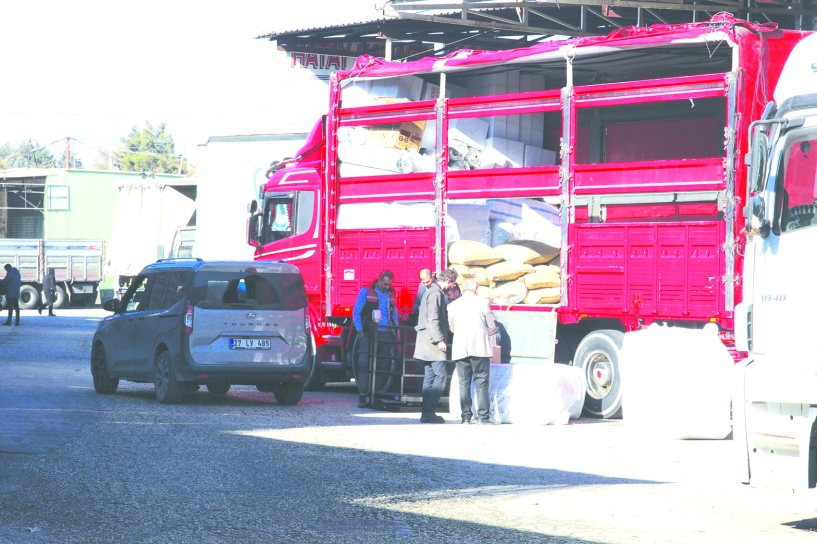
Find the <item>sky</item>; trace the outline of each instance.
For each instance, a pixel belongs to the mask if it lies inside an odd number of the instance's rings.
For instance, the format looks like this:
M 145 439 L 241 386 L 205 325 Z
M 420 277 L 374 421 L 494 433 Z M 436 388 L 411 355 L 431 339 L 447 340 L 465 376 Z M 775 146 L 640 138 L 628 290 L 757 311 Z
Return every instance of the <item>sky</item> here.
M 375 0 L 312 0 L 288 3 L 282 0 L 232 0 L 228 2 L 204 2 L 193 0 L 141 0 L 135 3 L 106 0 L 47 0 L 36 2 L 7 2 L 2 11 L 0 90 L 0 143 L 18 144 L 31 139 L 44 145 L 70 136 L 80 142 L 74 149 L 88 162 L 95 149 L 115 147 L 133 126 L 165 122 L 177 149 L 195 163 L 196 148 L 210 136 L 307 131 L 329 103 L 325 85 L 292 68 L 272 41 L 254 39 L 270 32 L 332 25 L 376 19 L 382 15 L 375 9 Z M 65 141 L 48 148 L 55 155 L 65 149 Z

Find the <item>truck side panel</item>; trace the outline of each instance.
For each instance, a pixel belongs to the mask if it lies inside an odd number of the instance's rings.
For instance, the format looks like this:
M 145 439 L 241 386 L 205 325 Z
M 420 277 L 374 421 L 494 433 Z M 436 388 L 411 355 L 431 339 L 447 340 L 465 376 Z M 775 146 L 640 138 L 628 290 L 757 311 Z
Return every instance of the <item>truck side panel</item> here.
M 333 315 L 351 315 L 351 311 L 361 288 L 372 283 L 384 269 L 394 272 L 394 287 L 397 296 L 398 308 L 405 313 L 410 309 L 419 284 L 418 271 L 424 268 L 433 268 L 434 229 L 373 230 L 339 230 L 338 250 L 334 255 L 332 267 L 336 272 L 332 295 L 333 305 Z

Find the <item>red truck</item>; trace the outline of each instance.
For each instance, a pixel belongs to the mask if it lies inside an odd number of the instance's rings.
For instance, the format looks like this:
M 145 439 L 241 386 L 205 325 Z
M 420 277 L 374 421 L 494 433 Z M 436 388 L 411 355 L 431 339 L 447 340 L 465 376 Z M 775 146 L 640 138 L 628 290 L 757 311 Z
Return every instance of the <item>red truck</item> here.
M 658 321 L 685 328 L 717 323 L 724 343 L 734 351 L 733 311 L 740 298 L 746 166 L 740 158 L 746 153 L 748 125 L 759 118 L 790 50 L 806 35 L 719 15 L 705 23 L 622 28 L 607 36 L 541 42 L 529 47 L 503 51 L 462 51 L 443 57 L 396 63 L 363 55 L 351 71 L 332 75 L 329 109 L 296 157 L 275 165 L 250 210 L 248 238 L 257 259 L 281 259 L 299 266 L 310 296 L 317 363 L 311 386 L 352 376 L 344 346 L 357 293 L 384 269 L 393 271 L 400 315 L 409 315 L 421 268 L 439 270 L 452 265 L 481 279 L 500 322 L 502 362 L 557 362 L 581 367 L 587 376 L 586 415 L 615 418 L 623 412 L 618 361 L 624 332 Z M 521 277 L 491 273 L 493 259 L 462 258 L 464 244 L 501 254 L 501 264 L 514 264 L 507 256 L 508 245 L 534 250 L 539 257 L 525 260 Z M 556 284 L 530 284 L 525 277 L 542 272 L 557 277 Z

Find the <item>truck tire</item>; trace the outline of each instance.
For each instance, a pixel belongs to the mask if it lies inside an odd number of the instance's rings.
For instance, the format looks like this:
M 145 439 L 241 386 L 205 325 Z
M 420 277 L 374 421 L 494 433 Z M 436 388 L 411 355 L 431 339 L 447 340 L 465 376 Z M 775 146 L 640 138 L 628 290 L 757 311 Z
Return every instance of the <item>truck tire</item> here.
M 60 308 L 65 303 L 66 297 L 65 292 L 61 286 L 56 286 L 55 293 L 55 300 L 53 306 L 55 308 Z
M 620 372 L 619 365 L 621 348 L 624 336 L 624 332 L 613 330 L 598 330 L 590 333 L 584 337 L 577 348 L 573 361 L 573 366 L 581 369 L 586 377 L 587 389 L 584 406 L 584 412 L 586 416 L 604 419 L 620 418 L 622 414 L 622 402 Z
M 40 294 L 35 287 L 28 285 L 22 285 L 20 289 L 19 306 L 21 310 L 37 309 L 40 299 Z
M 316 357 L 313 357 L 311 372 L 305 383 L 305 391 L 321 391 L 327 382 L 322 377 L 321 369 Z

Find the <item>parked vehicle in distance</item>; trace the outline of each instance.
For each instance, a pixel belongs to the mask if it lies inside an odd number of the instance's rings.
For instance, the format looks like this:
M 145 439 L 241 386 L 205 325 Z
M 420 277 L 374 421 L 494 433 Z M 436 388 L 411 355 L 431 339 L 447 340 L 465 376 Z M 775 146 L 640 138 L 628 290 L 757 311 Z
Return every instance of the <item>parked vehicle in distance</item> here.
M 73 305 L 86 305 L 95 303 L 99 284 L 102 279 L 103 240 L 82 240 L 60 239 L 55 240 L 0 238 L 0 266 L 7 263 L 18 268 L 21 274 L 21 284 L 19 303 L 21 309 L 35 309 L 42 298 L 42 282 L 48 268 L 54 268 L 56 280 L 56 297 L 53 307 L 58 308 L 69 302 Z M 0 309 L 5 307 L 5 298 L 0 296 Z
M 105 301 L 102 308 L 115 313 L 100 322 L 92 340 L 91 369 L 95 391 L 102 394 L 115 394 L 120 380 L 154 384 L 157 399 L 164 404 L 179 403 L 186 392 L 205 385 L 211 394 L 226 394 L 232 385 L 253 385 L 263 392 L 273 392 L 278 404 L 293 405 L 299 402 L 312 367 L 314 342 L 310 332 L 307 299 L 301 274 L 295 266 L 279 262 L 204 261 L 200 259 L 167 259 L 147 266 L 134 278 L 122 299 Z

